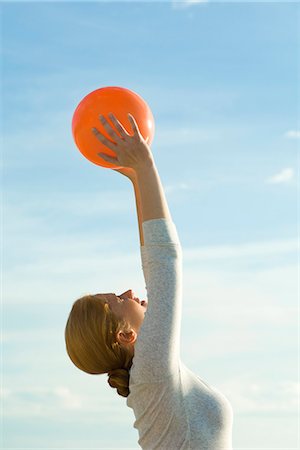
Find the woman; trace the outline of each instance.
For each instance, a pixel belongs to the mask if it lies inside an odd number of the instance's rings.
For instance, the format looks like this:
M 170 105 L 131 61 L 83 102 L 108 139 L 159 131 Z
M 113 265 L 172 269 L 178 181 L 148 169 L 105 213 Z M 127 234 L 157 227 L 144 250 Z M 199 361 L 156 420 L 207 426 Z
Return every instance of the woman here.
M 108 373 L 108 382 L 121 395 L 127 398 L 126 405 L 134 410 L 135 419 L 134 425 L 139 434 L 138 442 L 143 449 L 176 450 L 232 450 L 232 432 L 233 414 L 231 406 L 226 397 L 217 390 L 204 382 L 184 365 L 180 358 L 180 335 L 182 304 L 182 250 L 175 225 L 172 220 L 160 179 L 151 150 L 143 138 L 134 117 L 128 114 L 133 133 L 129 134 L 117 119 L 110 113 L 111 121 L 119 135 L 104 117 L 100 119 L 113 141 L 108 140 L 94 127 L 93 132 L 102 144 L 113 150 L 118 157 L 114 158 L 99 153 L 104 160 L 123 167 L 116 170 L 128 177 L 134 185 L 139 226 L 141 258 L 147 293 L 147 301 L 140 301 L 131 289 L 118 296 L 113 293 L 88 295 L 79 299 L 74 303 L 67 322 L 65 333 L 67 351 L 72 361 L 79 369 L 92 374 Z

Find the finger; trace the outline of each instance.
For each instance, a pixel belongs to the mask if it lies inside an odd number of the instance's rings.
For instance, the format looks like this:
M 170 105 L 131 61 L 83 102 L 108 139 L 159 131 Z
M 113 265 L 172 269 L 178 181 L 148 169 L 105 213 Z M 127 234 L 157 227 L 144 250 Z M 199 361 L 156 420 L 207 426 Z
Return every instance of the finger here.
M 92 128 L 92 130 L 97 139 L 104 145 L 112 150 L 116 152 L 118 151 L 117 148 L 117 144 L 114 143 L 106 139 L 96 128 Z
M 102 124 L 107 131 L 110 136 L 116 141 L 120 144 L 122 141 L 122 140 L 118 134 L 117 134 L 111 126 L 110 124 L 103 115 L 99 115 L 99 118 Z
M 109 113 L 108 115 L 116 127 L 116 128 L 124 138 L 130 136 L 127 132 L 126 130 L 118 120 L 113 114 L 114 113 Z
M 114 164 L 118 164 L 118 160 L 117 158 L 113 158 L 107 155 L 108 154 L 101 153 L 97 153 L 101 158 L 108 162 L 110 162 Z
M 133 116 L 129 113 L 128 112 L 128 116 L 131 123 L 132 128 L 135 134 L 137 134 L 137 135 L 141 136 L 141 134 L 136 121 Z

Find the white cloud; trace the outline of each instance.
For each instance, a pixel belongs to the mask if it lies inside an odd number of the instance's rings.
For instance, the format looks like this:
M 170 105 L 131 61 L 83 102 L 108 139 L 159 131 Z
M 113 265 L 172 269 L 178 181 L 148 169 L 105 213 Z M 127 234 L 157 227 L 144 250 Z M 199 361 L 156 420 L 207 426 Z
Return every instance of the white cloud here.
M 73 140 L 71 129 L 71 122 L 74 110 L 78 103 L 87 92 L 81 87 L 80 80 L 85 79 L 87 91 L 97 88 L 95 83 L 99 76 L 97 69 L 93 68 L 89 70 L 80 69 L 76 71 L 76 76 L 70 71 L 40 75 L 36 75 L 30 78 L 30 87 L 20 92 L 10 92 L 10 100 L 12 104 L 30 104 L 30 109 L 26 110 L 26 115 L 16 112 L 17 134 L 14 127 L 9 123 L 5 130 L 4 138 L 5 154 L 3 158 L 3 165 L 9 169 L 17 168 L 30 169 L 37 166 L 47 170 L 55 168 L 71 170 L 82 167 L 87 162 L 79 152 Z M 226 139 L 228 135 L 234 135 L 237 139 L 248 127 L 242 123 L 232 125 L 224 123 L 224 119 L 213 123 L 208 120 L 203 124 L 199 119 L 204 109 L 208 116 L 214 113 L 214 105 L 218 104 L 218 108 L 230 108 L 235 101 L 239 99 L 239 93 L 237 89 L 219 89 L 206 87 L 195 90 L 187 87 L 169 90 L 164 86 L 142 85 L 136 85 L 135 91 L 151 101 L 155 118 L 157 116 L 155 134 L 152 148 L 154 155 L 167 147 L 180 147 L 190 145 L 197 147 L 198 142 L 214 142 Z M 187 126 L 177 124 L 178 118 L 174 117 L 174 111 L 178 111 L 178 105 L 180 105 L 180 115 L 185 113 Z M 163 122 L 165 117 L 170 117 L 171 113 L 173 117 L 171 126 Z M 63 99 L 63 104 L 57 109 L 57 98 Z
M 128 181 L 122 189 L 110 190 L 92 190 L 88 193 L 83 191 L 67 191 L 59 193 L 49 190 L 46 195 L 41 195 L 37 192 L 26 198 L 26 202 L 22 203 L 18 202 L 18 193 L 9 193 L 9 204 L 6 205 L 5 214 L 14 230 L 20 229 L 18 224 L 22 223 L 21 227 L 23 231 L 28 227 L 36 225 L 38 228 L 38 221 L 43 220 L 47 221 L 46 217 L 47 213 L 53 216 L 62 214 L 71 217 L 82 216 L 89 220 L 91 216 L 106 218 L 109 214 L 113 218 L 114 213 L 118 214 L 122 214 L 134 207 L 134 192 Z M 116 174 L 113 176 L 117 177 L 120 175 Z M 130 195 L 132 200 L 130 203 Z
M 192 189 L 189 185 L 183 182 L 180 183 L 171 185 L 172 184 L 164 186 L 164 189 L 167 194 L 172 194 L 170 193 L 176 192 L 182 190 L 187 190 Z
M 70 392 L 69 388 L 62 386 L 51 387 L 37 386 L 28 386 L 30 387 L 14 388 L 4 388 L 1 394 L 5 408 L 5 416 L 8 417 L 45 416 L 54 415 L 55 410 L 72 410 L 80 409 L 81 405 L 80 396 Z
M 83 294 L 88 288 L 91 293 L 96 289 L 126 289 L 128 283 L 134 283 L 137 290 L 144 289 L 144 282 L 141 270 L 137 276 L 136 271 L 140 266 L 140 255 L 136 241 L 138 234 L 138 225 L 134 222 L 134 232 L 131 225 L 119 227 L 117 223 L 111 226 L 114 221 L 122 222 L 122 216 L 127 208 L 135 209 L 133 192 L 131 206 L 128 206 L 128 193 L 120 190 L 113 192 L 70 193 L 30 198 L 16 207 L 17 197 L 6 206 L 6 230 L 4 235 L 5 263 L 3 267 L 3 275 L 5 279 L 4 294 L 5 301 L 15 304 L 23 303 L 29 299 L 34 302 L 53 302 Z M 262 273 L 268 283 L 273 284 L 271 271 L 269 278 L 263 269 L 280 264 L 277 279 L 286 279 L 290 283 L 294 274 L 286 265 L 286 274 L 282 265 L 295 260 L 298 245 L 297 238 L 291 239 L 254 242 L 247 242 L 240 244 L 183 248 L 183 252 L 185 276 L 196 278 L 190 282 L 197 290 L 201 279 L 201 295 L 218 298 L 223 298 L 222 289 L 212 291 L 218 279 L 222 287 L 232 272 L 244 277 L 239 287 L 237 282 L 233 283 L 236 288 L 235 292 L 228 291 L 228 298 L 236 297 L 237 303 L 256 282 L 252 268 L 245 279 L 249 267 L 257 267 L 256 274 Z M 69 225 L 82 213 L 88 220 L 82 231 Z M 169 185 L 170 192 L 189 188 L 189 184 Z M 123 268 L 116 280 L 115 269 L 120 266 L 120 260 Z M 258 291 L 251 294 L 259 300 L 263 300 Z M 101 221 L 105 221 L 105 232 L 103 228 Z M 91 219 L 93 226 L 88 226 Z M 212 283 L 210 288 L 206 282 Z M 273 292 L 268 297 L 272 298 Z
M 187 318 L 198 316 L 203 320 L 213 323 L 216 322 L 221 324 L 225 322 L 231 326 L 235 326 L 242 323 L 249 325 L 249 329 L 253 324 L 258 325 L 290 326 L 295 324 L 298 311 L 297 307 L 272 305 L 260 305 L 256 302 L 255 306 L 251 306 L 251 294 L 245 294 L 243 298 L 243 305 L 241 308 L 226 305 L 226 300 L 228 297 L 225 289 L 222 299 L 205 305 L 205 296 L 200 295 L 204 300 L 198 300 L 198 303 L 192 302 L 188 300 L 184 305 L 184 313 Z M 235 349 L 237 344 L 242 352 L 244 345 L 241 341 L 235 343 Z M 238 299 L 236 298 L 236 304 Z
M 137 290 L 145 288 L 142 273 L 137 276 L 136 272 L 140 265 L 140 257 L 138 248 L 130 252 L 118 249 L 118 245 L 114 245 L 114 232 L 101 234 L 102 239 L 97 238 L 95 232 L 90 232 L 83 237 L 79 234 L 48 236 L 44 234 L 29 235 L 26 237 L 15 234 L 13 238 L 6 239 L 6 246 L 15 245 L 18 250 L 16 255 L 19 262 L 3 268 L 3 274 L 5 278 L 5 287 L 4 292 L 5 300 L 11 303 L 22 303 L 29 298 L 33 301 L 42 302 L 52 301 L 56 298 L 68 298 L 88 289 L 92 292 L 96 289 L 107 289 L 114 285 L 116 289 L 126 287 L 126 283 L 135 281 Z M 198 283 L 204 277 L 211 282 L 213 287 L 217 278 L 221 284 L 223 278 L 228 277 L 231 272 L 246 276 L 247 267 L 255 264 L 258 268 L 255 273 L 260 273 L 261 266 L 267 267 L 283 257 L 288 261 L 296 256 L 297 248 L 297 239 L 250 243 L 227 246 L 217 246 L 183 249 L 183 265 L 186 275 L 193 274 Z M 239 296 L 244 296 L 243 290 L 249 292 L 248 287 L 241 283 L 240 291 L 236 292 L 237 300 Z M 123 233 L 118 239 L 130 240 L 136 238 Z M 120 266 L 122 260 L 122 273 L 115 277 L 115 268 Z M 218 298 L 223 295 L 221 291 L 213 293 Z M 285 275 L 283 269 L 279 268 L 281 278 Z M 206 295 L 202 284 L 201 295 Z M 26 255 L 30 248 L 30 260 Z M 210 267 L 204 267 L 209 261 Z M 254 275 L 249 273 L 249 277 Z M 294 275 L 289 273 L 289 277 Z
M 239 413 L 247 413 L 271 415 L 273 413 L 277 415 L 288 413 L 289 414 L 297 414 L 298 407 L 297 406 L 300 384 L 293 380 L 279 380 L 275 381 L 271 379 L 262 381 L 261 379 L 245 375 L 228 380 L 222 384 L 218 385 L 227 393 L 233 406 L 233 410 Z
M 284 168 L 286 169 L 282 169 L 282 171 L 266 179 L 266 183 L 274 184 L 285 183 L 290 183 L 294 178 L 294 169 L 292 168 Z
M 215 319 L 222 320 L 223 315 L 229 318 L 233 315 L 233 319 L 238 310 L 240 314 L 248 309 L 252 311 L 268 308 L 279 307 L 287 308 L 296 306 L 297 292 L 298 271 L 296 262 L 293 264 L 267 268 L 261 268 L 261 264 L 257 262 L 255 264 L 258 268 L 254 271 L 240 269 L 241 262 L 237 259 L 236 262 L 230 266 L 229 261 L 226 262 L 226 270 L 222 268 L 218 269 L 213 266 L 210 268 L 206 267 L 207 263 L 201 264 L 195 264 L 192 266 L 184 265 L 184 296 L 186 307 L 190 308 L 205 307 L 215 313 Z
M 67 387 L 62 386 L 58 386 L 53 388 L 53 392 L 57 397 L 61 404 L 64 409 L 79 409 L 81 406 L 81 402 L 79 396 L 74 394 L 75 393 L 71 393 L 69 388 Z
M 198 248 L 183 249 L 183 253 L 188 262 L 192 262 L 210 260 L 234 259 L 247 258 L 252 256 L 261 257 L 263 258 L 268 256 L 295 253 L 298 247 L 298 243 L 297 239 L 287 239 L 285 240 L 279 240 L 255 242 L 229 245 L 209 246 Z
M 287 138 L 292 139 L 299 139 L 300 137 L 300 131 L 296 130 L 290 130 L 286 132 L 284 136 Z
M 216 128 L 212 127 L 210 129 L 206 128 L 201 128 L 200 125 L 193 127 L 180 126 L 176 127 L 157 127 L 156 132 L 155 140 L 159 143 L 159 146 L 167 145 L 169 146 L 174 144 L 183 146 L 188 144 L 191 145 L 196 145 L 196 143 L 204 141 L 217 141 L 221 139 L 222 134 L 224 134 L 222 129 L 218 125 Z
M 97 395 L 87 391 L 79 394 L 74 392 L 75 387 L 71 388 L 62 385 L 52 386 L 47 386 L 41 385 L 36 386 L 3 388 L 1 394 L 3 400 L 5 415 L 6 418 L 11 417 L 17 418 L 18 417 L 44 417 L 61 418 L 66 414 L 77 411 L 81 414 L 89 414 L 106 411 L 106 415 L 119 414 L 118 408 L 119 408 L 118 402 L 111 402 L 112 395 L 116 395 L 113 391 L 106 387 L 104 383 L 100 383 L 99 376 L 97 380 L 99 387 Z M 101 376 L 101 381 L 104 381 L 105 376 Z M 126 414 L 126 410 L 123 415 L 121 411 L 121 416 Z
M 51 115 L 48 120 L 46 112 L 40 114 L 40 119 L 43 118 L 42 123 L 35 127 L 20 126 L 17 134 L 6 132 L 4 139 L 4 143 L 6 150 L 3 160 L 3 164 L 4 168 L 11 169 L 16 168 L 31 169 L 37 166 L 47 170 L 59 167 L 76 168 L 89 162 L 81 155 L 74 142 L 71 134 L 70 125 L 71 120 L 70 113 L 61 111 L 60 114 Z M 221 125 L 211 126 L 196 123 L 191 126 L 162 126 L 157 122 L 155 131 L 154 140 L 151 146 L 153 153 L 155 156 L 165 148 L 189 146 L 197 146 L 199 142 L 217 142 L 232 130 Z M 55 129 L 55 133 L 49 133 L 49 129 Z M 18 151 L 21 147 L 23 152 Z M 164 156 L 164 151 L 160 156 Z
M 179 1 L 173 0 L 172 3 L 172 8 L 175 9 L 184 9 L 189 8 L 195 6 L 206 4 L 210 1 L 208 0 L 187 0 Z
M 102 422 L 109 420 L 109 416 L 116 414 L 119 421 L 128 420 L 128 412 L 126 408 L 120 408 L 123 399 L 117 397 L 116 393 L 98 379 L 99 389 L 95 395 L 95 384 L 93 382 L 91 392 L 87 389 L 80 394 L 72 392 L 70 388 L 62 385 L 50 387 L 46 387 L 42 385 L 19 388 L 2 389 L 2 397 L 6 419 L 10 417 L 17 418 L 40 417 L 62 419 L 65 414 L 80 414 L 82 421 L 90 421 L 91 416 L 95 414 L 102 417 Z M 269 415 L 273 414 L 297 414 L 297 404 L 300 386 L 295 380 L 264 380 L 246 375 L 242 376 L 232 377 L 223 382 L 213 383 L 200 376 L 205 382 L 225 395 L 232 405 L 233 411 L 239 414 L 248 413 Z M 106 378 L 102 376 L 102 381 Z

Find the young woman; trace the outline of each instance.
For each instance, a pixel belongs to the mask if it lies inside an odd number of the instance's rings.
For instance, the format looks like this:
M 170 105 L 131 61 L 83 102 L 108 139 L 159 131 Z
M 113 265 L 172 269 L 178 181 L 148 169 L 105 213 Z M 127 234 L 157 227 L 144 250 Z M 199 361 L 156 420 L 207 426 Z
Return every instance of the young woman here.
M 134 425 L 139 434 L 138 442 L 142 449 L 153 450 L 232 450 L 232 435 L 233 413 L 230 403 L 222 393 L 202 380 L 184 365 L 180 357 L 180 336 L 182 305 L 182 250 L 175 225 L 172 220 L 158 172 L 151 150 L 142 136 L 134 117 L 128 114 L 133 133 L 129 135 L 117 118 L 110 114 L 110 118 L 119 135 L 104 117 L 100 119 L 113 141 L 106 139 L 97 129 L 93 129 L 96 138 L 116 153 L 116 158 L 100 154 L 105 160 L 124 168 L 115 169 L 130 179 L 134 187 L 139 225 L 141 261 L 147 290 L 147 300 L 141 301 L 131 289 L 119 295 L 112 293 L 88 295 L 77 300 L 73 305 L 65 328 L 66 349 L 73 363 L 80 369 L 91 374 L 108 373 L 108 384 L 117 389 L 118 394 L 127 397 L 126 403 L 133 411 L 136 419 Z

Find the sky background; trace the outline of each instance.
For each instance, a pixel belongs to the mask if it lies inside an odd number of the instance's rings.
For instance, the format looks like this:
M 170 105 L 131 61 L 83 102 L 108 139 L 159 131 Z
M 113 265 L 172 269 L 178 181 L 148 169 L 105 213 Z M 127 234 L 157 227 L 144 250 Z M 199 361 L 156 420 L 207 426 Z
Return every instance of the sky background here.
M 2 449 L 138 449 L 133 412 L 108 384 L 106 375 L 89 375 L 74 367 L 65 350 L 64 329 L 73 302 L 86 293 L 107 292 L 121 293 L 131 288 L 143 299 L 146 293 L 140 258 L 138 226 L 133 189 L 128 179 L 117 173 L 90 163 L 77 149 L 71 133 L 72 114 L 81 99 L 91 91 L 106 86 L 121 86 L 135 91 L 147 102 L 153 113 L 156 127 L 152 150 L 183 250 L 183 308 L 181 338 L 181 358 L 186 365 L 204 380 L 225 394 L 234 409 L 233 449 L 297 449 L 299 444 L 297 424 L 299 384 L 297 351 L 298 327 L 297 319 L 299 288 L 297 251 L 299 234 L 299 65 L 299 4 L 284 2 L 180 2 L 2 2 L 1 68 L 2 162 L 2 287 L 1 357 Z

